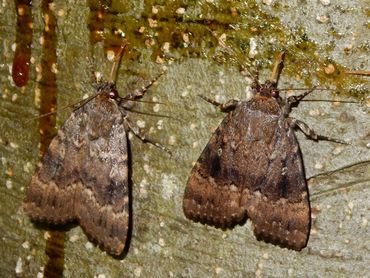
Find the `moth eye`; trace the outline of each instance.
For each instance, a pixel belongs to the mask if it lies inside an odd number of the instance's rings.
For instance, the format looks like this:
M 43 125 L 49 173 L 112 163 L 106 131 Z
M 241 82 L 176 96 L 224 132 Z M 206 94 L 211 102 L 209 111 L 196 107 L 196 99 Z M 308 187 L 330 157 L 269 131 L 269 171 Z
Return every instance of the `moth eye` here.
M 271 96 L 275 98 L 278 98 L 279 96 L 279 92 L 274 90 L 271 91 Z
M 108 93 L 108 97 L 112 99 L 116 99 L 117 97 L 117 91 L 113 90 Z

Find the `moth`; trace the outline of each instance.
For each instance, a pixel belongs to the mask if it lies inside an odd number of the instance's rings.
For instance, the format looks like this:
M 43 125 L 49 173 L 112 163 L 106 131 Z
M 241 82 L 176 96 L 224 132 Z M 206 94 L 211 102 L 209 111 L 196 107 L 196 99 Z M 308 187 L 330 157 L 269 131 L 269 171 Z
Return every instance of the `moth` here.
M 127 133 L 131 129 L 139 138 L 140 136 L 128 119 L 126 106 L 127 102 L 141 98 L 147 90 L 156 80 L 152 80 L 149 85 L 120 98 L 112 78 L 116 73 L 124 47 L 122 47 L 113 64 L 110 81 L 102 83 L 98 86 L 96 94 L 87 100 L 70 115 L 51 142 L 45 155 L 41 166 L 33 176 L 27 191 L 23 206 L 25 213 L 34 221 L 57 225 L 62 225 L 76 220 L 90 240 L 98 244 L 103 250 L 113 255 L 120 255 L 124 249 L 128 231 L 130 215 L 129 182 L 129 155 Z
M 317 135 L 302 122 L 288 116 L 292 105 L 297 103 L 313 90 L 308 91 L 297 97 L 290 97 L 284 102 L 279 96 L 279 91 L 277 87 L 278 79 L 283 66 L 283 52 L 278 57 L 270 80 L 263 84 L 256 83 L 254 89 L 254 97 L 248 101 L 231 101 L 225 104 L 221 104 L 205 98 L 208 101 L 220 107 L 227 115 L 212 136 L 193 168 L 188 179 L 183 199 L 183 210 L 186 217 L 194 221 L 224 229 L 233 227 L 244 222 L 247 218 L 251 220 L 255 236 L 260 240 L 294 250 L 300 250 L 306 246 L 310 230 L 310 210 L 309 197 L 300 149 L 292 128 L 298 127 L 308 136 L 315 140 L 325 140 L 338 141 L 331 138 Z

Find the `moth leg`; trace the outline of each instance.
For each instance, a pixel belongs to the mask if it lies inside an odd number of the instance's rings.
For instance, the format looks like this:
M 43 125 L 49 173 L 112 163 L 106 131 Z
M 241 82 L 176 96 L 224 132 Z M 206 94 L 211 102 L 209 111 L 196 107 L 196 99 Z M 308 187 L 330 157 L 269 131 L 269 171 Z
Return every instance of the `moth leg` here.
M 314 86 L 314 87 L 307 91 L 297 96 L 292 96 L 288 97 L 287 102 L 289 105 L 290 106 L 294 105 L 294 104 L 298 103 L 304 98 L 311 93 L 318 87 L 316 86 Z
M 143 88 L 137 89 L 134 92 L 130 93 L 121 99 L 122 100 L 136 100 L 142 98 L 151 86 L 165 73 L 163 72 L 161 72 L 161 73 L 151 80 L 147 85 L 142 87 Z
M 230 100 L 225 103 L 220 103 L 207 97 L 200 95 L 198 96 L 202 98 L 202 99 L 212 104 L 217 107 L 222 111 L 220 112 L 226 112 L 226 113 L 231 111 L 235 109 L 239 103 L 239 101 L 234 99 Z
M 285 104 L 283 108 L 283 113 L 288 119 L 288 116 L 291 110 L 291 107 L 294 106 L 298 105 L 299 102 L 305 97 L 311 93 L 316 89 L 316 86 L 311 89 L 305 92 L 300 95 L 296 96 L 292 96 L 288 97 Z
M 170 155 L 172 156 L 172 152 L 167 148 L 161 144 L 149 138 L 147 138 L 143 131 L 141 131 L 139 127 L 128 119 L 126 116 L 124 119 L 124 123 L 125 127 L 129 130 L 138 138 L 143 142 L 145 143 L 149 143 L 162 150 L 166 152 Z
M 307 137 L 315 141 L 321 141 L 319 140 L 325 141 L 329 141 L 348 145 L 348 143 L 335 138 L 321 135 L 318 134 L 305 123 L 299 120 L 293 118 L 289 118 L 289 122 L 292 127 L 294 128 L 298 127 Z

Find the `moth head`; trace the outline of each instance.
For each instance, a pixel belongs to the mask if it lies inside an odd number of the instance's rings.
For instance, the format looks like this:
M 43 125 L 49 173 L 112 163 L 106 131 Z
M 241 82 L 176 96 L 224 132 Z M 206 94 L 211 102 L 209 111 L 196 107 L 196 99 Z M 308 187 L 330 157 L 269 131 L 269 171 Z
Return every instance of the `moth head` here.
M 278 99 L 279 97 L 279 91 L 276 83 L 269 80 L 263 84 L 259 84 L 256 89 L 258 94 L 261 96 L 268 97 L 270 97 Z
M 119 98 L 118 92 L 116 88 L 114 83 L 107 82 L 102 84 L 101 84 L 99 88 L 98 87 L 98 91 L 100 95 L 104 95 L 106 98 L 115 100 Z

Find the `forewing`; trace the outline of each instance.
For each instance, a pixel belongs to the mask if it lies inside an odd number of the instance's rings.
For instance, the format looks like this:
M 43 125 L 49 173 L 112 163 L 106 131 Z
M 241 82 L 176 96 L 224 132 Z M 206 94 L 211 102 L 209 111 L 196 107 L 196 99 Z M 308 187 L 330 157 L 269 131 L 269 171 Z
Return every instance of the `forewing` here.
M 123 250 L 125 245 L 129 224 L 129 195 L 128 172 L 128 159 L 127 138 L 123 122 L 123 117 L 115 103 L 108 103 L 105 102 L 96 104 L 97 106 L 89 116 L 87 128 L 89 143 L 87 150 L 86 160 L 82 165 L 80 174 L 82 182 L 79 189 L 76 193 L 76 200 L 78 200 L 75 205 L 80 224 L 88 236 L 98 243 L 103 249 L 112 254 L 119 255 Z
M 222 141 L 224 137 L 222 133 L 224 126 L 223 122 L 213 135 L 193 168 L 187 183 L 184 195 L 183 204 L 184 213 L 188 218 L 198 222 L 211 225 L 222 228 L 230 227 L 235 225 L 241 221 L 245 215 L 245 208 L 240 206 L 241 192 L 232 184 L 228 182 L 227 177 L 224 179 L 217 178 L 222 162 L 220 155 L 224 150 Z
M 280 124 L 281 128 L 277 127 L 277 133 L 274 151 L 271 155 L 268 168 L 265 175 L 265 179 L 262 185 L 261 190 L 252 192 L 245 191 L 243 205 L 246 207 L 248 216 L 253 223 L 255 236 L 256 234 L 257 239 L 291 249 L 300 250 L 306 246 L 308 239 L 310 228 L 310 210 L 308 192 L 299 145 L 294 135 L 293 131 L 289 126 L 285 120 Z
M 81 145 L 84 145 L 84 135 L 80 128 L 84 121 L 81 110 L 76 110 L 66 121 L 52 140 L 44 156 L 41 166 L 33 176 L 26 193 L 26 197 L 23 203 L 23 207 L 25 212 L 32 220 L 52 224 L 63 224 L 76 219 L 76 214 L 74 209 L 76 185 L 78 178 L 75 173 L 79 172 L 78 156 Z
M 39 172 L 33 178 L 29 187 L 24 206 L 26 213 L 34 220 L 58 224 L 65 223 L 76 219 L 89 238 L 98 243 L 103 249 L 112 254 L 119 255 L 123 250 L 125 245 L 129 223 L 129 199 L 128 184 L 127 139 L 123 123 L 123 116 L 114 100 L 107 99 L 101 94 L 73 113 L 52 141 Z
M 242 203 L 244 188 L 253 191 L 263 178 L 264 169 L 267 169 L 268 161 L 268 143 L 273 135 L 270 125 L 276 125 L 271 117 L 266 120 L 267 124 L 262 129 L 258 127 L 260 118 L 258 113 L 249 108 L 248 103 L 243 103 L 230 113 L 226 117 L 212 136 L 193 169 L 191 173 L 185 190 L 183 206 L 185 215 L 192 220 L 223 228 L 232 227 L 242 222 L 246 216 L 246 208 Z

